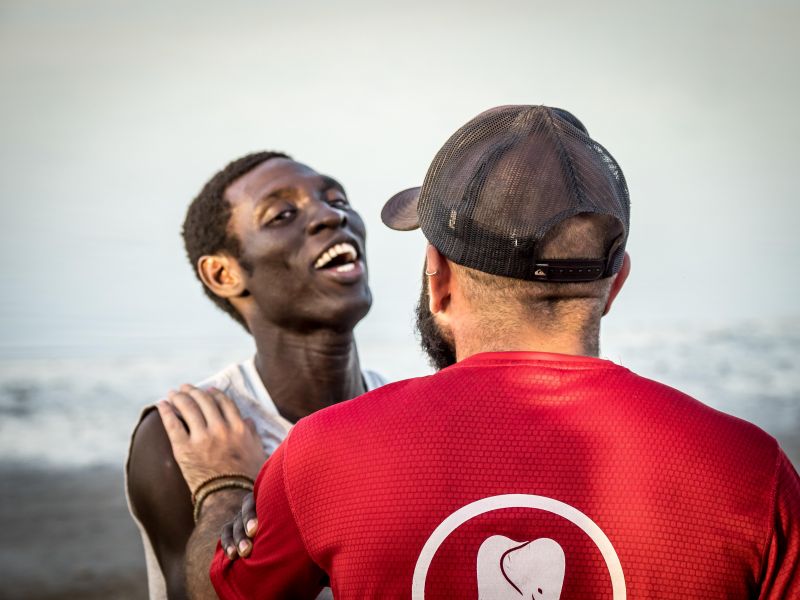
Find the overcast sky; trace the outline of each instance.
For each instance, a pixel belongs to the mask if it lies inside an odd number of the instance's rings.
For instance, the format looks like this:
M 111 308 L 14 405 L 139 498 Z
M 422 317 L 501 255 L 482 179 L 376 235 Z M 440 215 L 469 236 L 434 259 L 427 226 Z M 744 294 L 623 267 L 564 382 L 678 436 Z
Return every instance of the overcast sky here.
M 178 232 L 186 206 L 207 178 L 231 159 L 257 149 L 277 149 L 341 180 L 368 224 L 370 277 L 376 305 L 359 332 L 367 339 L 410 341 L 411 306 L 417 293 L 423 249 L 421 233 L 403 235 L 382 228 L 378 216 L 382 202 L 397 190 L 421 183 L 431 158 L 451 133 L 476 113 L 500 103 L 550 104 L 572 110 L 621 163 L 631 190 L 633 274 L 609 321 L 618 328 L 678 321 L 731 323 L 798 316 L 799 189 L 800 3 L 787 1 L 651 2 L 405 2 L 401 3 L 225 1 L 154 2 L 110 0 L 0 0 L 0 198 L 3 210 L 0 334 L 3 355 L 73 346 L 110 352 L 137 344 L 188 344 L 194 339 L 240 339 L 235 325 L 205 299 L 185 260 Z

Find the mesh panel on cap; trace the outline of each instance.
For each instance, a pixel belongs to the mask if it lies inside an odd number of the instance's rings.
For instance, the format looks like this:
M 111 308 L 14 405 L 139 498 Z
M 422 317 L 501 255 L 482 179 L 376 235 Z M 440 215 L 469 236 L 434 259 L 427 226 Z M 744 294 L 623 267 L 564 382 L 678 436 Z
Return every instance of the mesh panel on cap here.
M 572 259 L 604 259 L 601 276 L 612 275 L 621 267 L 629 223 L 629 201 L 627 187 L 621 170 L 611 155 L 599 144 L 590 138 L 580 122 L 566 111 L 539 106 L 505 106 L 483 113 L 458 130 L 437 154 L 428 171 L 420 194 L 419 207 L 420 226 L 427 237 L 440 252 L 455 262 L 489 273 L 524 279 L 535 279 L 536 264 L 548 258 L 539 255 L 537 246 L 552 227 L 567 218 L 582 213 L 611 215 L 623 223 L 625 234 L 612 256 L 568 257 Z

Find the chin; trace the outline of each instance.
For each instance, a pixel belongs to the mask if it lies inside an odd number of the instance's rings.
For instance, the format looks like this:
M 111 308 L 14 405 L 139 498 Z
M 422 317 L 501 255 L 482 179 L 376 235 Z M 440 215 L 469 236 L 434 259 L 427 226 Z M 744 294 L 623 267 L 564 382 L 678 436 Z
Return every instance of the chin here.
M 343 331 L 353 329 L 368 313 L 372 304 L 372 294 L 367 286 L 363 293 L 359 297 L 344 299 L 338 307 L 332 307 L 330 323 L 333 328 Z
M 366 281 L 359 285 L 339 288 L 334 294 L 330 289 L 322 290 L 309 290 L 304 293 L 296 293 L 290 298 L 284 293 L 277 297 L 273 292 L 268 298 L 253 297 L 261 320 L 276 327 L 301 333 L 308 333 L 322 329 L 326 329 L 341 333 L 351 332 L 356 325 L 368 314 L 372 303 L 371 292 Z
M 298 315 L 301 329 L 327 329 L 342 333 L 350 332 L 369 312 L 372 302 L 372 296 L 369 287 L 365 285 L 357 288 L 352 288 L 347 292 L 334 295 L 326 295 L 318 298 L 303 310 L 304 316 Z

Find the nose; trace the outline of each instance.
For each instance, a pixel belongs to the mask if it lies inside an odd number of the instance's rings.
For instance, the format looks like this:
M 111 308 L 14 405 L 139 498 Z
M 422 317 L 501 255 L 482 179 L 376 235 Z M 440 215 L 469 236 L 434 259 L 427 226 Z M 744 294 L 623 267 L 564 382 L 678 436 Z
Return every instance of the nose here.
M 316 210 L 309 221 L 307 231 L 309 235 L 313 235 L 327 228 L 335 229 L 344 227 L 347 223 L 347 217 L 344 211 L 338 209 L 330 205 L 326 202 L 319 202 Z

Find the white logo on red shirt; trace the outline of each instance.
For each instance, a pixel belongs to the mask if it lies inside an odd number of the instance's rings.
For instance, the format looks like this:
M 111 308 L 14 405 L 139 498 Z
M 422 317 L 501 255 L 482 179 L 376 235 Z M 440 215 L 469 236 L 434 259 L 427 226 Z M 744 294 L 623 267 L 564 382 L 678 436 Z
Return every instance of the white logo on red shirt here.
M 565 555 L 561 546 L 552 539 L 542 538 L 522 543 L 500 535 L 494 535 L 485 540 L 478 551 L 477 561 L 478 600 L 519 600 L 520 596 L 537 600 L 559 600 L 563 584 L 565 571 Z
M 425 586 L 430 566 L 437 551 L 442 544 L 458 527 L 480 515 L 493 511 L 510 508 L 526 508 L 542 510 L 556 515 L 579 527 L 592 541 L 600 552 L 608 570 L 612 586 L 613 600 L 627 600 L 626 586 L 621 564 L 614 548 L 609 539 L 596 523 L 581 511 L 569 505 L 554 499 L 542 496 L 522 494 L 507 494 L 485 498 L 471 503 L 455 511 L 436 527 L 424 545 L 416 562 L 412 582 L 412 599 L 423 600 L 425 596 Z M 532 549 L 541 548 L 544 552 L 539 556 L 527 556 L 524 552 L 518 555 L 523 564 L 521 570 L 497 562 L 492 572 L 484 571 L 485 590 L 490 579 L 500 573 L 506 588 L 499 586 L 500 590 L 515 590 L 512 586 L 529 585 L 541 571 L 541 565 L 550 564 L 543 581 L 553 584 L 557 581 L 563 582 L 563 567 L 559 581 L 555 564 L 557 551 L 554 546 L 545 542 Z M 489 541 L 503 536 L 492 536 L 483 543 L 478 553 L 478 569 L 481 574 L 481 552 L 486 545 L 485 557 L 494 551 L 497 540 L 486 546 Z M 537 596 L 544 598 L 559 598 L 561 590 L 560 584 L 557 595 Z M 495 598 L 502 599 L 505 595 L 486 596 L 486 600 Z M 516 550 L 521 550 L 529 543 L 523 543 Z M 516 598 L 520 598 L 520 593 L 516 591 Z M 506 578 L 502 573 L 512 574 Z M 510 538 L 502 538 L 511 542 Z M 557 545 L 553 540 L 547 540 Z

